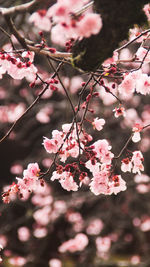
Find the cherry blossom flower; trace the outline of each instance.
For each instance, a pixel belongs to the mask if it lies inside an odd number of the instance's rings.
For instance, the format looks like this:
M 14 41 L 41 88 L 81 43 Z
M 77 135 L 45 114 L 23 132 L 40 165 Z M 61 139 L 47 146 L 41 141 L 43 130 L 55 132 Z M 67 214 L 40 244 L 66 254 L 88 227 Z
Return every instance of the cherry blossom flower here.
M 35 26 L 44 31 L 50 31 L 51 27 L 51 23 L 49 17 L 48 18 L 46 10 L 42 9 L 44 10 L 38 10 L 38 12 L 34 12 L 29 18 L 29 22 L 34 23 L 35 25 Z
M 92 14 L 88 13 L 90 14 L 85 14 L 85 15 L 77 24 L 77 32 L 80 37 L 84 37 L 88 38 L 89 37 L 93 34 L 99 34 L 97 33 L 101 30 L 102 26 L 102 20 L 100 16 L 101 15 L 96 14 Z
M 138 184 L 136 187 L 136 191 L 137 189 L 138 193 L 143 194 L 148 193 L 150 190 L 150 189 L 149 185 L 143 184 Z
M 135 183 L 145 183 L 150 182 L 150 177 L 148 175 L 144 174 L 139 174 L 141 175 L 138 174 L 136 175 L 135 175 L 134 179 Z
M 133 128 L 132 130 L 134 133 L 132 137 L 132 141 L 135 142 L 137 142 L 141 140 L 140 131 L 142 131 L 143 128 L 142 125 L 141 125 L 138 123 L 136 123 Z
M 103 125 L 105 124 L 105 120 L 103 119 L 95 118 L 92 124 L 93 124 L 93 128 L 97 128 L 95 129 L 99 131 L 103 129 Z
M 94 159 L 91 159 L 85 163 L 85 167 L 89 169 L 93 174 L 96 173 L 98 173 L 100 169 L 100 163 L 98 162 Z
M 109 186 L 110 194 L 114 193 L 115 195 L 122 191 L 125 191 L 127 189 L 126 184 L 126 182 L 122 179 L 121 175 L 116 175 L 112 177 L 112 181 L 113 182 L 109 183 Z
M 44 139 L 43 143 L 44 147 L 48 153 L 57 153 L 58 149 L 57 142 L 56 144 L 55 140 L 51 139 L 49 139 L 46 137 L 44 137 Z
M 69 191 L 73 190 L 71 191 L 76 191 L 78 190 L 78 186 L 76 182 L 74 181 L 73 177 L 70 172 L 65 171 L 59 174 L 58 172 L 54 171 L 52 175 L 51 180 L 53 181 L 57 179 L 58 179 L 61 185 L 65 190 Z
M 150 77 L 146 74 L 141 74 L 140 79 L 137 79 L 136 82 L 136 92 L 139 93 L 144 94 L 142 95 L 150 94 Z
M 7 237 L 4 235 L 0 235 L 0 246 L 3 248 L 5 248 L 7 244 Z
M 114 116 L 117 118 L 121 116 L 125 117 L 126 115 L 125 108 L 121 106 L 117 107 L 119 108 L 115 107 L 116 108 L 112 110 L 116 113 L 115 114 Z
M 28 241 L 28 240 L 30 236 L 30 232 L 28 228 L 24 226 L 25 227 L 22 227 L 18 228 L 18 236 L 19 240 L 23 242 Z
M 42 186 L 44 186 L 44 180 L 40 179 L 39 178 L 39 174 L 40 170 L 38 164 L 36 163 L 31 163 L 26 167 L 28 168 L 23 171 L 23 179 L 16 177 L 17 183 L 18 184 L 14 183 L 12 185 L 7 188 L 7 190 L 2 196 L 4 203 L 8 203 L 12 200 L 15 199 L 17 194 L 21 197 L 19 198 L 24 198 L 24 199 L 29 197 L 29 193 L 30 193 L 37 188 L 39 184 Z
M 138 60 L 142 61 L 144 57 L 144 63 L 147 62 L 145 63 L 150 62 L 150 53 L 147 53 L 147 50 L 145 48 L 141 47 L 137 50 L 136 54 L 136 58 L 138 58 Z
M 50 260 L 49 261 L 49 267 L 62 267 L 62 264 L 60 260 L 55 258 L 54 258 Z
M 21 174 L 23 170 L 23 169 L 22 165 L 18 164 L 13 164 L 15 165 L 12 165 L 10 170 L 12 174 Z
M 33 178 L 37 178 L 39 175 L 40 169 L 38 163 L 30 163 L 29 165 L 28 163 L 27 169 L 23 171 L 23 174 L 24 178 L 27 177 Z
M 46 227 L 37 225 L 34 229 L 33 234 L 36 238 L 42 238 L 46 236 L 48 232 L 48 231 Z
M 106 258 L 107 256 L 107 254 L 111 246 L 111 241 L 110 237 L 106 236 L 104 237 L 100 237 L 96 238 L 96 245 L 97 251 L 97 255 L 102 258 Z
M 47 123 L 50 122 L 50 113 L 51 115 L 53 110 L 51 106 L 45 106 L 45 107 L 40 109 L 40 111 L 36 114 L 36 118 L 39 122 L 43 123 Z
M 122 162 L 121 166 L 121 170 L 124 172 L 131 172 L 132 167 L 132 163 L 130 159 L 129 158 L 125 158 L 120 162 Z
M 25 262 L 26 264 L 26 259 L 24 257 L 16 256 L 14 257 L 12 257 L 8 260 L 11 265 L 18 266 L 24 266 Z
M 77 9 L 82 7 L 86 1 L 62 1 L 64 2 L 58 1 L 58 2 L 50 7 L 47 12 L 46 16 L 50 18 L 52 18 L 56 25 L 52 28 L 51 33 L 51 37 L 52 41 L 59 44 L 59 45 L 63 45 L 67 42 L 66 41 L 72 38 L 76 39 L 78 38 L 89 37 L 93 34 L 96 34 L 101 30 L 102 26 L 102 20 L 99 14 L 97 14 L 89 12 L 84 13 L 84 15 L 80 16 L 79 17 L 74 19 L 70 14 L 74 14 L 75 13 Z
M 65 242 L 60 246 L 58 250 L 59 250 L 59 252 L 63 253 L 67 251 L 68 251 L 72 253 L 77 251 L 81 251 L 85 249 L 84 248 L 88 245 L 88 239 L 86 235 L 82 233 L 80 233 L 76 235 L 74 239 L 71 239 Z
M 138 255 L 133 255 L 130 260 L 131 262 L 131 264 L 136 265 L 140 264 L 141 260 L 140 256 Z
M 90 188 L 91 192 L 92 192 L 96 195 L 102 194 L 106 194 L 107 196 L 108 192 L 108 175 L 109 175 L 108 171 L 101 171 L 97 173 L 94 173 L 92 180 L 92 181 L 89 186 L 90 186 Z
M 118 90 L 121 96 L 126 97 L 131 97 L 133 94 L 135 90 L 135 80 L 131 72 L 130 74 L 128 74 L 124 76 L 124 80 L 122 82 L 118 87 Z
M 143 9 L 147 17 L 148 21 L 150 20 L 150 4 L 146 4 Z
M 98 235 L 102 230 L 104 225 L 102 221 L 100 220 L 102 219 L 93 219 L 90 223 L 86 229 L 87 234 L 92 235 Z
M 110 164 L 112 159 L 114 156 L 114 154 L 108 150 L 112 149 L 111 148 L 111 147 L 106 139 L 101 139 L 103 140 L 99 140 L 93 143 L 93 151 L 96 152 L 96 156 L 101 162 L 106 164 Z
M 150 231 L 150 218 L 149 217 L 143 221 L 140 226 L 140 229 L 144 232 Z
M 131 160 L 133 165 L 133 169 L 132 172 L 135 173 L 141 174 L 141 171 L 145 170 L 144 169 L 144 167 L 142 163 L 143 161 L 143 156 L 141 152 L 139 151 L 134 151 L 133 153 L 132 160 Z
M 37 224 L 41 226 L 45 226 L 49 223 L 51 219 L 50 215 L 51 215 L 52 210 L 51 206 L 43 206 L 45 207 L 41 208 L 34 212 L 33 217 L 37 223 Z
M 11 53 L 11 52 L 6 55 L 4 53 L 0 53 L 0 63 L 2 70 L 3 68 L 3 73 L 6 72 L 14 79 L 22 79 L 25 77 L 29 80 L 35 80 L 36 78 L 37 68 L 32 64 L 34 63 L 30 61 L 26 62 L 26 54 L 21 54 L 25 57 L 21 56 L 25 59 L 25 63 L 19 58 L 14 57 Z M 29 59 L 30 57 L 33 62 L 34 53 L 29 53 L 28 56 Z M 2 71 L 1 72 L 2 74 Z

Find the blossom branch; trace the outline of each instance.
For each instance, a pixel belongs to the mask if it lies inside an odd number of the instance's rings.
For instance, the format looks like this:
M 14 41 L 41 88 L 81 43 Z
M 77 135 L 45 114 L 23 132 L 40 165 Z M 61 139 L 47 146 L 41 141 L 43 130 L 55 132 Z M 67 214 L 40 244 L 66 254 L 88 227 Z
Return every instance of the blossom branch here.
M 133 72 L 138 70 L 142 68 L 142 64 L 143 65 L 146 58 L 150 50 L 150 46 L 149 46 L 146 52 L 146 53 L 143 58 L 141 62 L 139 67 L 130 71 L 131 72 Z
M 37 45 L 31 46 L 33 45 L 28 45 L 28 49 L 31 51 L 36 52 L 34 53 L 39 54 L 47 56 L 53 58 L 60 58 L 70 60 L 70 59 L 72 55 L 72 53 L 66 52 L 62 52 L 56 51 L 55 53 L 51 53 L 48 49 L 44 48 L 40 48 L 35 46 Z
M 105 91 L 109 93 L 118 100 L 119 103 L 122 104 L 122 102 L 114 93 L 110 91 L 110 89 L 103 84 L 100 85 L 105 89 Z M 96 80 L 94 76 L 94 80 L 97 81 L 97 82 L 100 86 L 99 81 Z
M 47 89 L 48 89 L 49 85 L 48 83 L 45 83 L 46 85 L 36 98 L 31 104 L 25 111 L 13 124 L 10 128 L 8 132 L 0 139 L 0 143 L 2 142 L 8 137 L 15 127 L 26 115 L 38 102 Z M 57 68 L 55 72 L 54 73 L 51 78 L 56 78 L 54 77 L 58 74 L 57 73 L 60 69 L 63 63 L 60 63 Z
M 68 100 L 69 100 L 70 105 L 74 115 L 73 121 L 75 122 L 76 126 L 76 132 L 78 141 L 79 149 L 79 156 L 80 154 L 80 150 L 81 148 L 80 141 L 78 128 L 76 116 L 77 116 L 77 113 L 76 113 L 71 99 L 61 79 L 58 72 L 57 71 L 57 76 L 59 80 L 59 81 L 63 88 Z M 51 62 L 49 58 L 48 59 L 49 64 L 53 70 L 54 72 L 55 70 L 55 68 Z
M 114 51 L 117 52 L 118 52 L 125 48 L 137 40 L 142 36 L 149 32 L 150 32 L 150 29 L 146 30 L 136 37 L 122 46 L 119 48 Z
M 40 2 L 42 0 L 32 0 L 31 2 L 23 4 L 20 5 L 7 8 L 4 8 L 0 7 L 0 14 L 4 16 L 9 15 L 16 15 L 18 13 L 24 13 L 34 7 L 34 5 Z
M 131 135 L 128 139 L 123 147 L 120 152 L 115 158 L 114 156 L 114 159 L 118 159 L 123 153 L 124 151 L 127 147 L 132 138 L 133 134 L 131 134 Z

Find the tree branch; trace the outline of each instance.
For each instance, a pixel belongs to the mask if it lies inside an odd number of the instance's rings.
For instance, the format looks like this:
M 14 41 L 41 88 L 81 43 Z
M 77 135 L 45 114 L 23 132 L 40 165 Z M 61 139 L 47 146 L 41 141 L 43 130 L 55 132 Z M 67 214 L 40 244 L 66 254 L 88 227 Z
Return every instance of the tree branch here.
M 17 6 L 6 8 L 4 8 L 0 7 L 0 14 L 4 16 L 8 15 L 11 16 L 9 15 L 14 15 L 18 13 L 25 13 L 25 12 L 30 10 L 33 6 L 41 1 L 42 0 L 34 0 L 28 3 L 22 4 Z

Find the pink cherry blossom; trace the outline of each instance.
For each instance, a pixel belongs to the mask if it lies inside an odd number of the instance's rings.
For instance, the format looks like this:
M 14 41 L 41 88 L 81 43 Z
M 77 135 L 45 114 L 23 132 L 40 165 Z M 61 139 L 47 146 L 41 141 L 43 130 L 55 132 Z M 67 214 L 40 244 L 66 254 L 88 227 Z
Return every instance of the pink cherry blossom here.
M 102 221 L 100 220 L 102 219 L 93 219 L 88 226 L 86 230 L 87 234 L 92 235 L 98 235 L 102 230 L 104 225 Z
M 73 190 L 71 191 L 76 191 L 78 190 L 78 186 L 76 182 L 74 181 L 73 177 L 70 172 L 67 172 L 65 171 L 59 174 L 58 172 L 54 171 L 52 175 L 51 180 L 53 181 L 57 179 L 58 179 L 61 185 L 65 190 L 69 191 Z
M 99 131 L 103 129 L 103 125 L 105 124 L 105 120 L 103 119 L 95 118 L 92 124 L 93 124 L 93 128 L 97 128 L 95 129 Z
M 93 34 L 99 34 L 97 33 L 101 30 L 102 26 L 102 20 L 100 16 L 101 15 L 96 14 L 92 14 L 88 13 L 90 14 L 85 14 L 85 15 L 77 24 L 77 32 L 79 36 L 83 37 L 87 37 L 87 38 L 91 36 Z
M 33 177 L 38 177 L 39 175 L 40 169 L 38 163 L 32 163 L 28 164 L 26 171 L 25 169 L 23 173 L 24 179 L 26 177 L 35 178 Z
M 43 226 L 40 225 L 39 227 L 39 225 L 34 228 L 33 235 L 37 238 L 42 238 L 46 236 L 48 232 L 47 228 Z
M 28 241 L 28 240 L 30 236 L 30 232 L 28 228 L 24 226 L 25 227 L 22 227 L 18 228 L 18 236 L 19 240 L 23 242 Z
M 121 166 L 121 170 L 124 172 L 131 172 L 132 167 L 132 163 L 130 159 L 129 158 L 125 158 L 120 162 L 122 162 Z
M 94 173 L 98 173 L 100 169 L 100 163 L 98 163 L 95 159 L 91 159 L 85 163 L 85 167 L 89 169 L 91 173 L 92 171 L 93 175 Z
M 136 58 L 137 56 L 138 60 L 142 61 L 144 57 L 144 62 L 147 62 L 145 63 L 150 62 L 150 53 L 147 53 L 147 50 L 145 48 L 141 47 L 137 50 L 136 54 Z
M 139 93 L 144 94 L 142 95 L 150 94 L 150 77 L 146 74 L 141 74 L 140 80 L 139 78 L 136 82 L 136 92 Z
M 88 245 L 88 239 L 86 235 L 82 233 L 80 233 L 76 235 L 74 239 L 71 239 L 63 243 L 59 248 L 59 252 L 63 253 L 67 251 L 71 252 L 72 253 L 77 251 L 81 251 L 85 249 L 84 248 Z
M 96 245 L 97 251 L 97 255 L 102 258 L 106 258 L 107 257 L 107 253 L 108 253 L 111 246 L 111 241 L 110 237 L 106 236 L 104 237 L 100 237 L 96 238 Z
M 44 137 L 44 139 L 43 143 L 44 147 L 48 153 L 57 153 L 58 149 L 57 142 L 56 144 L 55 140 L 51 139 L 49 139 L 46 137 Z
M 42 208 L 41 208 L 34 212 L 33 217 L 37 223 L 39 225 L 44 226 L 48 224 L 50 222 L 51 218 L 50 216 L 51 214 L 52 209 L 51 206 L 46 206 Z
M 45 107 L 40 109 L 40 111 L 36 114 L 36 118 L 39 122 L 43 123 L 47 123 L 50 122 L 50 113 L 51 115 L 53 110 L 51 106 L 45 106 Z
M 135 142 L 135 143 L 140 141 L 141 139 L 140 133 L 139 132 L 135 132 L 132 137 L 132 141 Z
M 112 182 L 109 183 L 109 186 L 110 194 L 114 193 L 115 195 L 122 191 L 125 191 L 127 189 L 126 182 L 122 179 L 121 175 L 116 175 L 112 177 Z
M 136 191 L 137 189 L 138 193 L 143 194 L 148 193 L 150 190 L 150 189 L 149 185 L 144 184 L 140 183 L 142 184 L 138 184 L 136 187 Z
M 49 267 L 62 267 L 62 264 L 60 260 L 58 259 L 52 258 L 54 259 L 49 260 Z
M 141 171 L 145 170 L 144 169 L 143 162 L 142 164 L 143 160 L 143 156 L 141 152 L 139 151 L 134 151 L 133 153 L 132 160 L 131 160 L 133 164 L 133 168 L 132 172 L 135 173 L 141 174 Z
M 17 256 L 9 258 L 9 260 L 8 260 L 11 265 L 18 266 L 24 266 L 27 260 L 23 257 Z
M 118 90 L 121 96 L 125 97 L 129 97 L 132 96 L 135 90 L 135 80 L 132 74 L 132 73 L 129 74 L 124 76 L 124 79 L 120 85 L 118 86 Z
M 141 260 L 140 256 L 138 255 L 133 255 L 130 260 L 131 262 L 131 264 L 136 265 L 140 264 Z
M 107 171 L 100 171 L 102 172 L 94 173 L 93 179 L 92 177 L 92 181 L 89 186 L 90 186 L 90 188 L 91 192 L 95 194 L 95 195 L 104 194 L 108 194 L 108 175 L 109 175 Z
M 150 20 L 150 4 L 146 4 L 143 9 L 146 15 L 148 20 Z
M 29 18 L 29 22 L 33 23 L 32 22 L 35 24 L 35 26 L 44 31 L 50 31 L 51 27 L 51 23 L 49 18 L 46 13 L 46 10 L 39 10 L 38 12 L 34 12 Z
M 115 113 L 115 117 L 117 118 L 121 116 L 125 117 L 126 115 L 125 108 L 121 106 L 117 108 L 116 106 L 114 110 L 113 110 Z
M 139 174 L 141 175 L 138 174 L 136 175 L 135 175 L 134 179 L 135 183 L 146 183 L 150 181 L 150 177 L 148 175 L 144 174 Z
M 150 231 L 150 218 L 145 219 L 142 223 L 141 222 L 140 229 L 144 232 Z
M 106 164 L 110 164 L 112 159 L 114 156 L 114 154 L 109 151 L 111 148 L 111 147 L 106 139 L 101 139 L 103 140 L 99 140 L 94 143 L 93 142 L 94 149 L 92 149 L 96 152 L 96 156 L 101 162 Z

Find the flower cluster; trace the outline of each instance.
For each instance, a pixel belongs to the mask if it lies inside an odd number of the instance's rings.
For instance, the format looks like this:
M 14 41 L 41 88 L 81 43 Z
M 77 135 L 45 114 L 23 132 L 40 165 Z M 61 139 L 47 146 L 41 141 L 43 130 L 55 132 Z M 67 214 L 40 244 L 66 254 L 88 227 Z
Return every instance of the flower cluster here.
M 87 12 L 81 15 L 76 15 L 77 10 L 81 9 L 87 1 L 72 1 L 66 0 L 64 1 L 58 0 L 56 4 L 52 5 L 48 10 L 49 11 L 44 10 L 40 10 L 37 12 L 35 12 L 30 16 L 29 21 L 34 23 L 35 25 L 36 26 L 42 30 L 46 31 L 50 31 L 51 28 L 51 36 L 52 40 L 54 43 L 58 43 L 63 45 L 67 42 L 66 41 L 72 38 L 84 37 L 88 37 L 99 32 L 102 27 L 102 20 L 99 14 L 96 14 Z M 52 25 L 51 21 L 56 25 L 52 27 Z
M 49 138 L 45 137 L 43 143 L 44 147 L 48 153 L 58 153 L 59 155 L 60 160 L 63 162 L 65 162 L 69 156 L 70 157 L 77 158 L 79 155 L 80 152 L 81 154 L 84 148 L 87 143 L 88 142 L 92 140 L 92 137 L 83 131 L 84 132 L 80 133 L 80 127 L 75 127 L 74 125 L 70 124 L 64 124 L 62 127 L 62 131 L 60 131 L 56 130 L 52 131 L 52 139 L 47 139 Z M 79 145 L 80 143 L 80 147 Z
M 62 187 L 68 191 L 78 191 L 78 183 L 73 179 L 80 180 L 80 185 L 85 182 L 89 180 L 88 174 L 80 169 L 81 166 L 85 166 L 92 174 L 92 179 L 89 185 L 90 189 L 95 195 L 104 194 L 116 194 L 122 191 L 126 190 L 126 184 L 120 175 L 112 175 L 111 170 L 111 165 L 114 154 L 110 151 L 111 147 L 108 142 L 108 141 L 104 139 L 96 141 L 92 145 L 88 146 L 88 142 L 92 141 L 92 138 L 84 131 L 77 133 L 77 130 L 80 131 L 80 127 L 76 127 L 72 124 L 66 124 L 62 126 L 63 131 L 59 131 L 55 130 L 52 133 L 52 139 L 45 138 L 43 143 L 45 148 L 48 153 L 57 153 L 59 157 L 61 162 L 66 162 L 67 158 L 70 157 L 76 158 L 79 157 L 84 156 L 84 162 L 80 160 L 80 166 L 76 163 L 67 164 L 63 167 L 62 165 L 58 165 L 56 169 L 52 174 L 51 181 L 58 180 Z M 106 122 L 102 119 L 98 120 L 97 117 L 94 121 L 94 123 L 99 130 L 102 130 L 102 125 Z
M 14 183 L 8 187 L 6 191 L 4 192 L 2 196 L 3 200 L 4 203 L 8 203 L 16 197 L 16 194 L 18 194 L 20 198 L 28 198 L 29 194 L 34 190 L 36 190 L 36 189 L 39 184 L 42 186 L 44 186 L 44 181 L 41 179 L 39 179 L 39 175 L 40 171 L 39 167 L 37 163 L 30 163 L 27 168 L 27 169 L 24 170 L 23 174 L 23 178 L 15 178 L 17 179 L 17 183 L 18 184 Z
M 132 96 L 135 91 L 138 93 L 143 94 L 143 95 L 150 94 L 150 77 L 146 74 L 141 72 L 143 71 L 139 70 L 135 73 L 133 73 L 125 74 L 122 83 L 118 86 L 118 90 L 121 96 L 127 99 Z
M 63 253 L 67 251 L 72 252 L 72 253 L 77 251 L 81 251 L 85 249 L 84 248 L 88 245 L 88 239 L 86 235 L 82 233 L 80 233 L 76 235 L 74 239 L 71 239 L 63 243 L 59 248 L 59 252 Z
M 133 173 L 136 173 L 141 174 L 141 170 L 142 171 L 144 170 L 143 161 L 144 160 L 143 157 L 142 153 L 139 151 L 134 151 L 131 160 L 129 157 L 122 160 L 121 170 L 124 172 L 131 172 L 131 169 Z
M 27 52 L 23 52 L 21 56 L 16 56 L 16 57 L 10 52 L 5 53 L 3 50 L 1 53 L 0 51 L 0 78 L 2 78 L 2 74 L 6 73 L 6 72 L 14 79 L 18 79 L 20 80 L 24 78 L 25 77 L 29 80 L 35 80 L 36 78 L 37 68 L 33 65 L 34 53 L 29 51 Z

